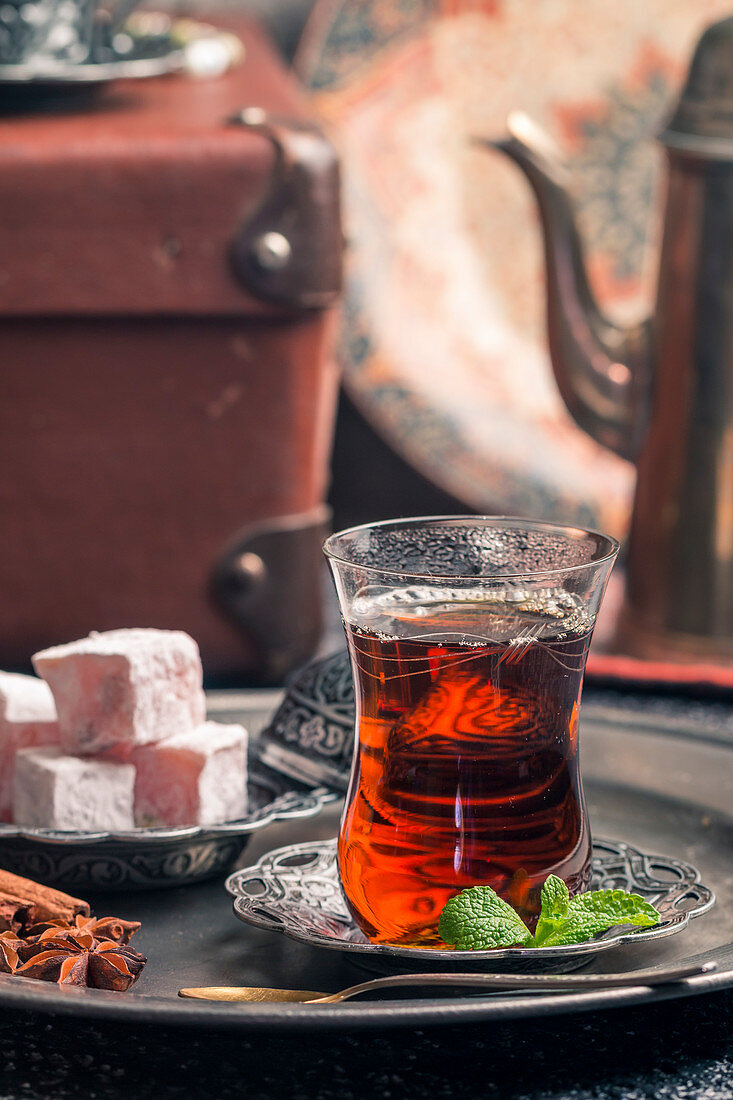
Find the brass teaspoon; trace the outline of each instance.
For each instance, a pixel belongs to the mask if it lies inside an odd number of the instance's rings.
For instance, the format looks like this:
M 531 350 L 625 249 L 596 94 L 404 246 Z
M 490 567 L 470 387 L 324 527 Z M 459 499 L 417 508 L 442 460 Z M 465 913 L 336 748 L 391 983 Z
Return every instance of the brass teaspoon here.
M 667 968 L 655 968 L 625 973 L 579 975 L 463 973 L 421 973 L 386 976 L 352 986 L 333 994 L 304 990 L 295 990 L 259 987 L 207 987 L 179 989 L 179 997 L 217 1001 L 258 1003 L 271 1002 L 289 1002 L 316 1004 L 337 1003 L 370 991 L 389 988 L 439 986 L 546 992 L 596 990 L 623 987 L 648 986 L 677 981 L 714 971 L 717 967 L 713 961 L 703 964 L 690 964 Z

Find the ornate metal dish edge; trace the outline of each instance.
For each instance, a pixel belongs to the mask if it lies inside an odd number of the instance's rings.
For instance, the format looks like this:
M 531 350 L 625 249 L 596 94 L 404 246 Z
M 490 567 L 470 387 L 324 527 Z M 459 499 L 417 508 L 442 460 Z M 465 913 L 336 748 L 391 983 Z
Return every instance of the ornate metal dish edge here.
M 103 832 L 59 831 L 39 829 L 25 829 L 9 824 L 0 824 L 0 844 L 7 839 L 19 839 L 42 843 L 46 845 L 97 844 L 113 841 L 117 843 L 132 842 L 143 844 L 187 840 L 206 840 L 219 837 L 245 836 L 275 821 L 312 816 L 319 812 L 325 805 L 339 797 L 336 793 L 321 787 L 304 791 L 288 791 L 246 818 L 215 824 L 177 828 L 138 828 L 117 832 L 111 831 Z
M 119 55 L 108 60 L 75 64 L 56 61 L 6 63 L 0 64 L 0 84 L 24 85 L 31 84 L 86 85 L 106 82 L 117 79 L 146 79 L 184 70 L 186 62 L 186 54 L 182 47 L 171 43 L 165 52 L 152 52 L 146 56 L 141 48 L 141 57 Z
M 372 944 L 365 939 L 339 939 L 338 926 L 359 937 L 339 891 L 333 910 L 323 916 L 332 923 L 333 931 L 330 935 L 308 930 L 303 926 L 307 903 L 299 907 L 298 916 L 288 919 L 280 912 L 267 909 L 268 891 L 273 890 L 272 901 L 282 909 L 287 900 L 287 886 L 278 874 L 278 865 L 289 859 L 291 867 L 310 856 L 310 866 L 301 863 L 300 870 L 318 872 L 320 884 L 338 886 L 335 864 L 335 840 L 290 846 L 267 853 L 257 864 L 233 873 L 224 884 L 232 897 L 235 915 L 245 923 L 282 934 L 312 946 L 404 963 L 439 964 L 443 967 L 504 963 L 538 967 L 549 963 L 579 965 L 588 958 L 625 943 L 660 939 L 683 930 L 691 918 L 707 912 L 715 903 L 715 893 L 700 882 L 699 872 L 689 864 L 672 858 L 647 854 L 623 842 L 600 838 L 594 841 L 594 878 L 597 886 L 635 888 L 651 898 L 662 894 L 669 915 L 655 928 L 620 932 L 611 930 L 598 939 L 583 944 L 546 948 L 511 948 L 488 951 L 459 952 Z M 678 877 L 665 880 L 653 877 L 655 867 Z M 258 894 L 247 895 L 244 889 L 246 882 L 258 883 Z M 692 906 L 684 911 L 678 908 L 685 900 L 692 900 Z
M 185 885 L 225 873 L 244 848 L 251 834 L 274 822 L 312 817 L 337 796 L 324 788 L 312 790 L 287 790 L 288 780 L 256 760 L 250 762 L 249 790 L 259 803 L 247 818 L 216 824 L 174 829 L 138 829 L 116 832 L 58 832 L 0 824 L 0 865 L 18 874 L 58 885 L 103 890 L 136 888 L 151 889 Z

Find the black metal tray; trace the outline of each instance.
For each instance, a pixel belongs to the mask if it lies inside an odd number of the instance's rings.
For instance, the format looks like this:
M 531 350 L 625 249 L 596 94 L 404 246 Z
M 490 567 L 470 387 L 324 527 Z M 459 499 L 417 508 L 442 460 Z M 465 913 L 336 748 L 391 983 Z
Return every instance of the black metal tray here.
M 582 733 L 583 766 L 592 824 L 597 834 L 613 835 L 645 849 L 693 862 L 717 894 L 718 904 L 679 935 L 656 943 L 623 946 L 598 957 L 584 973 L 626 970 L 702 957 L 718 962 L 717 972 L 671 986 L 567 994 L 470 996 L 353 1002 L 341 1005 L 230 1005 L 178 1000 L 178 988 L 205 985 L 265 985 L 334 990 L 358 980 L 358 973 L 341 955 L 311 947 L 242 924 L 234 918 L 222 881 L 160 891 L 90 896 L 96 912 L 143 920 L 143 928 L 134 942 L 151 960 L 138 984 L 126 995 L 68 988 L 13 978 L 0 978 L 0 1007 L 5 1010 L 25 1008 L 80 1017 L 246 1030 L 289 1031 L 409 1026 L 542 1016 L 652 1002 L 733 986 L 733 741 L 722 737 L 715 743 L 700 738 L 696 730 L 645 729 L 607 719 L 591 711 L 584 715 Z M 333 804 L 312 820 L 274 823 L 253 838 L 243 861 L 250 864 L 267 851 L 286 844 L 332 837 L 337 826 L 338 810 Z

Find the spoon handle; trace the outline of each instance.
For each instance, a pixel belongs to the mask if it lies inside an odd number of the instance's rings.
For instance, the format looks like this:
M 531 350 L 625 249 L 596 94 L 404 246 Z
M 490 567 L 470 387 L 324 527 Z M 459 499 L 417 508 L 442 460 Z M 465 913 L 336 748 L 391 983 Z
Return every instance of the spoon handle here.
M 375 989 L 391 989 L 408 986 L 449 986 L 453 988 L 465 986 L 474 988 L 557 992 L 566 990 L 613 989 L 630 986 L 659 986 L 662 982 L 678 981 L 708 973 L 716 968 L 714 962 L 673 967 L 635 970 L 622 974 L 399 974 L 383 978 L 374 978 L 325 997 L 314 998 L 310 1003 L 336 1003 Z
M 388 988 L 441 986 L 454 988 L 467 987 L 506 990 L 551 992 L 567 990 L 605 989 L 618 987 L 647 986 L 677 981 L 716 970 L 714 961 L 701 964 L 690 964 L 667 968 L 655 968 L 618 974 L 556 975 L 469 973 L 421 973 L 387 976 L 367 981 L 330 995 L 311 991 L 255 987 L 204 987 L 183 989 L 178 992 L 180 997 L 217 1001 L 261 1003 L 270 1002 L 337 1003 L 370 991 Z
M 484 988 L 510 990 L 526 990 L 549 991 L 600 989 L 640 986 L 648 986 L 677 981 L 716 970 L 716 963 L 690 964 L 667 968 L 654 968 L 624 973 L 594 974 L 583 975 L 456 973 L 422 973 L 386 976 L 355 985 L 332 995 L 320 997 L 309 1003 L 335 1003 L 372 990 L 401 987 L 420 987 L 439 986 Z

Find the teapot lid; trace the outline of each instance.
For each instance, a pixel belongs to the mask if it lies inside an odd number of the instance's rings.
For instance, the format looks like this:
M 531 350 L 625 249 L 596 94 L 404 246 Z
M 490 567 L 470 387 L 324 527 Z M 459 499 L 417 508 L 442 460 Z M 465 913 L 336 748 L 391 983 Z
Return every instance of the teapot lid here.
M 733 17 L 728 17 L 708 27 L 699 40 L 691 64 L 686 83 L 675 111 L 659 139 L 664 144 L 680 150 L 716 156 L 733 156 Z

